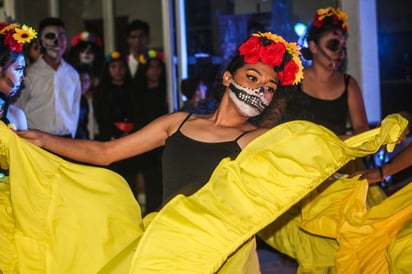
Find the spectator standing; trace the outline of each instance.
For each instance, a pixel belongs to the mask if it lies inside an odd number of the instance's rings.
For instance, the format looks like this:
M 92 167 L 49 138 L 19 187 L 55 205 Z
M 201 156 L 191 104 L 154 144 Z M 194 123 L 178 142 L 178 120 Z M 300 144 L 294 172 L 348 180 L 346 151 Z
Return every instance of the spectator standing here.
M 127 40 L 130 50 L 127 61 L 132 78 L 134 78 L 139 74 L 137 69 L 140 69 L 140 65 L 144 59 L 147 59 L 147 54 L 149 49 L 148 47 L 150 40 L 150 26 L 147 22 L 137 19 L 135 19 L 129 23 L 127 31 Z
M 23 109 L 26 114 L 28 121 L 28 128 L 37 129 L 56 135 L 74 138 L 76 133 L 79 118 L 80 106 L 81 89 L 79 76 L 76 70 L 62 58 L 67 46 L 66 30 L 63 21 L 58 18 L 49 17 L 42 20 L 39 25 L 39 35 L 42 54 L 28 69 L 25 83 L 25 87 L 16 101 L 16 105 Z
M 113 51 L 107 55 L 101 78 L 95 92 L 94 101 L 94 107 L 95 115 L 99 129 L 99 134 L 96 139 L 102 141 L 108 141 L 119 138 L 126 135 L 135 130 L 136 124 L 134 120 L 135 112 L 133 101 L 133 95 L 135 88 L 129 73 L 125 56 L 118 51 Z M 122 175 L 128 182 L 136 197 L 136 191 L 137 157 L 132 157 L 111 164 L 109 168 Z
M 180 110 L 191 113 L 199 113 L 199 104 L 206 99 L 207 93 L 207 87 L 200 78 L 196 77 L 184 79 L 181 82 L 181 91 L 184 96 L 186 100 Z
M 87 31 L 83 31 L 74 36 L 71 41 L 68 56 L 68 62 L 74 66 L 86 64 L 91 66 L 94 77 L 94 81 L 93 85 L 96 86 L 98 82 L 98 78 L 100 77 L 104 63 L 105 58 L 102 47 L 102 41 L 100 37 L 96 34 Z
M 136 118 L 138 122 L 138 127 L 142 128 L 154 120 L 163 115 L 168 113 L 167 93 L 165 67 L 163 60 L 163 53 L 149 49 L 148 55 L 148 59 L 141 59 L 140 69 L 139 74 L 136 79 L 137 89 L 135 95 L 135 104 L 137 107 L 137 114 Z M 158 210 L 162 203 L 162 175 L 161 159 L 164 147 L 160 147 L 139 156 L 139 169 L 143 178 L 143 183 L 138 183 L 144 185 L 145 201 L 145 213 L 149 213 L 153 211 Z
M 90 116 L 90 111 L 89 98 L 91 98 L 89 94 L 92 87 L 93 77 L 92 67 L 87 64 L 82 64 L 75 67 L 80 77 L 82 96 L 81 95 L 80 108 L 79 121 L 76 134 L 76 138 L 83 139 L 90 139 L 89 125 L 89 121 L 90 117 L 94 121 L 94 117 L 91 117 Z M 93 111 L 91 113 L 93 116 Z

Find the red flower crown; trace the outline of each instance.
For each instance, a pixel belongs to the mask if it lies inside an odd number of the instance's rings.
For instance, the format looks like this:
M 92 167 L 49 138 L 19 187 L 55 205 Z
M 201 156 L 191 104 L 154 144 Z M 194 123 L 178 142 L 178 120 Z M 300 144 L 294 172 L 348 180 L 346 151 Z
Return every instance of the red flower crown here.
M 23 46 L 24 43 L 28 43 L 37 36 L 37 32 L 32 28 L 26 25 L 21 25 L 17 23 L 13 23 L 9 24 L 5 23 L 0 23 L 0 35 L 5 35 L 4 44 L 8 46 L 10 51 L 18 53 L 22 52 Z
M 259 61 L 273 68 L 278 74 L 280 85 L 285 86 L 297 84 L 303 79 L 303 67 L 300 58 L 300 48 L 296 43 L 292 42 L 290 43 L 285 41 L 281 36 L 268 32 L 264 33 L 259 32 L 251 35 L 252 36 L 240 46 L 238 50 L 241 56 L 243 56 L 245 62 L 249 64 L 255 64 Z
M 342 31 L 346 33 L 348 29 L 348 25 L 346 21 L 348 17 L 348 15 L 344 12 L 338 8 L 337 8 L 330 7 L 322 9 L 318 9 L 314 17 L 313 26 L 317 28 L 321 28 L 325 23 L 328 24 L 335 25 L 339 26 L 342 30 Z
M 80 41 L 93 43 L 97 45 L 98 47 L 102 47 L 102 41 L 100 37 L 97 34 L 91 33 L 87 31 L 84 31 L 77 34 L 77 35 L 73 37 L 71 41 L 71 46 L 75 48 Z

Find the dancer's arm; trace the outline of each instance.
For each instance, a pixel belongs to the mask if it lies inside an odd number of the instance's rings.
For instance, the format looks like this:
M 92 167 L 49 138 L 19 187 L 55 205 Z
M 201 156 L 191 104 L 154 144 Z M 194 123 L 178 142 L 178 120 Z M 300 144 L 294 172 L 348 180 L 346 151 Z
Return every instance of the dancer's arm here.
M 76 161 L 98 165 L 107 165 L 116 161 L 138 155 L 164 145 L 171 129 L 175 128 L 177 123 L 181 122 L 182 113 L 175 113 L 163 116 L 157 119 L 140 130 L 124 137 L 106 142 L 102 142 L 89 140 L 71 139 L 57 136 L 37 130 L 19 131 L 17 133 L 20 137 L 24 138 L 36 145 L 54 153 Z

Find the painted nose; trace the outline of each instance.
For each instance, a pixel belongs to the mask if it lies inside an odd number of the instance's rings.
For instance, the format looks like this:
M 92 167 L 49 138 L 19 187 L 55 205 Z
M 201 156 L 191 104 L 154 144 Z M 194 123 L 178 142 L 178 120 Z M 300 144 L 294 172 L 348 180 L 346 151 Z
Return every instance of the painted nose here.
M 259 96 L 263 96 L 264 94 L 265 87 L 263 86 L 261 87 L 256 90 L 256 94 Z

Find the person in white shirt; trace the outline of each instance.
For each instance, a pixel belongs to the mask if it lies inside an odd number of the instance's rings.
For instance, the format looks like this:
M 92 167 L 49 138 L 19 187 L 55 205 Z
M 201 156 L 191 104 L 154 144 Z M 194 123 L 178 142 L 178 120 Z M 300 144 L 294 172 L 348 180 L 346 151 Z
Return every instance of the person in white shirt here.
M 62 58 L 67 46 L 67 40 L 66 33 L 63 21 L 58 18 L 48 17 L 41 21 L 39 27 L 39 33 L 40 43 L 42 50 L 42 55 L 28 68 L 25 83 L 25 87 L 21 92 L 15 103 L 18 106 L 23 109 L 26 114 L 29 128 L 42 130 L 55 135 L 64 136 L 74 138 L 76 133 L 79 115 L 81 92 L 80 78 L 76 70 Z
M 145 63 L 147 59 L 148 50 L 148 46 L 150 39 L 150 26 L 148 23 L 138 19 L 135 19 L 128 24 L 127 35 L 127 41 L 130 49 L 130 53 L 128 56 L 128 63 L 130 71 L 132 78 L 135 78 L 139 65 L 139 63 Z

